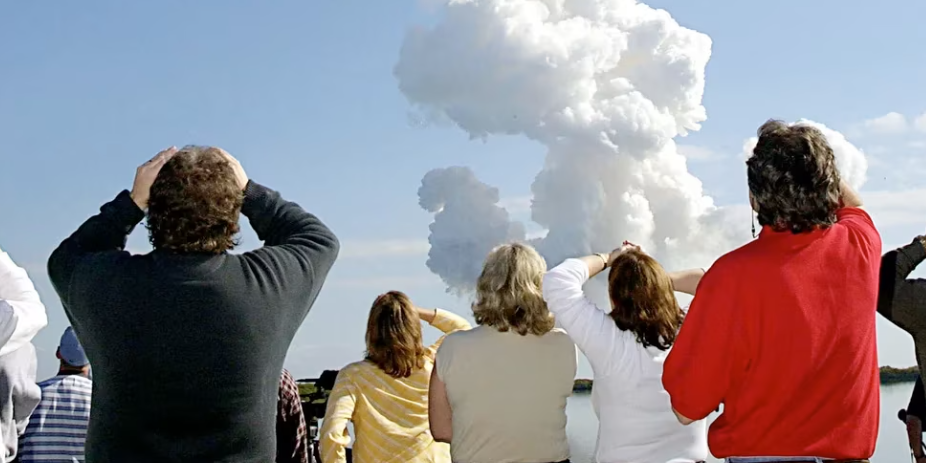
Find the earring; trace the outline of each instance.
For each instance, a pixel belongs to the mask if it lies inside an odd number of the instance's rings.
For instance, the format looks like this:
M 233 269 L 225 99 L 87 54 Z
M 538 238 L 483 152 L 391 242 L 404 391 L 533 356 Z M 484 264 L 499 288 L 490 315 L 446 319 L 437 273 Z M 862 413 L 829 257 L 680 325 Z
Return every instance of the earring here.
M 755 217 L 756 216 L 752 213 L 751 212 L 751 217 L 752 223 L 751 228 L 752 236 L 755 240 L 756 236 Z

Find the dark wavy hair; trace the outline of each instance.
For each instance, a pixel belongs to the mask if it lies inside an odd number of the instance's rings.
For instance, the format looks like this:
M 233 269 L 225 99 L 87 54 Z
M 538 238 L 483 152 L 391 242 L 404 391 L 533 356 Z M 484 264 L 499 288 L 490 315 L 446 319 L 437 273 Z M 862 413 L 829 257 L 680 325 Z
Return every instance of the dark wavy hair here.
M 182 149 L 164 165 L 151 187 L 146 222 L 150 242 L 155 249 L 183 253 L 221 254 L 237 246 L 238 223 L 243 200 L 243 193 L 237 183 L 232 167 L 219 150 L 212 147 L 187 146 Z
M 779 232 L 790 231 L 796 234 L 830 226 L 835 222 L 841 196 L 841 178 L 836 166 L 834 153 L 822 132 L 814 127 L 798 124 L 791 126 L 776 120 L 769 120 L 758 129 L 758 141 L 752 155 L 747 161 L 748 185 L 760 224 Z
M 619 329 L 632 332 L 635 336 L 637 341 L 645 347 L 653 346 L 660 350 L 665 351 L 673 345 L 684 318 L 684 314 L 677 301 L 670 278 L 663 268 L 655 259 L 639 250 L 629 250 L 618 256 L 613 263 L 608 276 L 609 294 L 612 305 L 611 317 Z
M 414 372 L 424 367 L 426 351 L 422 343 L 421 321 L 411 301 L 406 294 L 398 291 L 391 291 L 380 296 L 374 301 L 369 315 L 365 339 L 366 345 L 366 359 L 374 364 L 387 374 L 395 378 L 407 378 Z

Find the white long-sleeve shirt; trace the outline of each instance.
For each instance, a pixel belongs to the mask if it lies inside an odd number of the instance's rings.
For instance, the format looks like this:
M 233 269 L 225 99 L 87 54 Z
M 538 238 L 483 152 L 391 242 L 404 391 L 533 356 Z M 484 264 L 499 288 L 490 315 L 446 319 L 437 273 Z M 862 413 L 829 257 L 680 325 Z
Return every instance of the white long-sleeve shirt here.
M 0 356 L 16 351 L 30 343 L 37 333 L 47 325 L 48 321 L 45 307 L 26 271 L 14 263 L 7 253 L 0 250 L 0 311 L 7 311 L 12 312 L 11 323 L 5 323 L 0 328 Z
M 579 259 L 569 259 L 545 274 L 543 282 L 543 294 L 549 309 L 588 359 L 594 372 L 594 384 L 592 394 L 593 407 L 600 421 L 595 457 L 597 463 L 679 463 L 706 460 L 708 455 L 706 424 L 702 421 L 686 426 L 680 424 L 672 411 L 670 399 L 662 384 L 663 363 L 669 352 L 652 347 L 643 348 L 632 332 L 620 330 L 612 319 L 585 296 L 582 287 L 589 277 L 587 265 Z

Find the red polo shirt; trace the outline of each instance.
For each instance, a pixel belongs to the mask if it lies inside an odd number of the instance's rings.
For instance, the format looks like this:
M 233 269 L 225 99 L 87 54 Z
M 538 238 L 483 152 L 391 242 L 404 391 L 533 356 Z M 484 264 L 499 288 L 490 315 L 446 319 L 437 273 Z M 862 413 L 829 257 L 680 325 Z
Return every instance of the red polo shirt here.
M 813 456 L 838 459 L 869 458 L 874 452 L 879 426 L 879 383 L 875 320 L 881 247 L 881 239 L 869 215 L 859 208 L 840 209 L 835 226 L 799 235 L 764 229 L 756 240 L 720 258 L 702 279 L 677 339 L 665 363 L 663 383 L 677 412 L 691 419 L 703 419 L 723 402 L 724 411 L 709 429 L 710 451 L 718 458 L 737 456 Z

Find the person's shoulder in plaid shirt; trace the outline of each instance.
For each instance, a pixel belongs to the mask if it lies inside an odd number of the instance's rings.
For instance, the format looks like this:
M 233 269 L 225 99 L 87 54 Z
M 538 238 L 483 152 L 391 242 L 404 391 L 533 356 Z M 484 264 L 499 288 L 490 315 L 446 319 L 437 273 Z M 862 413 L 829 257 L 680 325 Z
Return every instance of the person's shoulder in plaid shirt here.
M 282 373 L 280 381 L 277 423 L 277 463 L 309 463 L 308 435 L 297 384 L 289 372 L 284 369 Z

